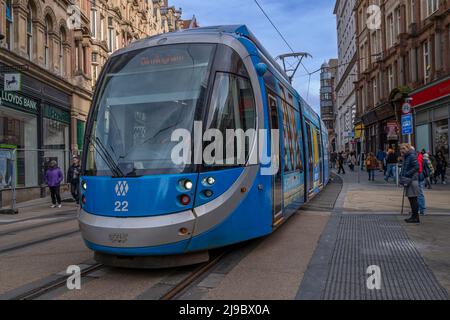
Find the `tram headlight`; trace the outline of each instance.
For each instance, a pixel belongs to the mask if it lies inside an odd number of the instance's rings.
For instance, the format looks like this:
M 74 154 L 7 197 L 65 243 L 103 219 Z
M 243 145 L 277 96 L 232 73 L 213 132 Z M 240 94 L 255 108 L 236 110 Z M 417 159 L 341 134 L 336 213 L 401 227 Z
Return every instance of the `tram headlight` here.
M 193 186 L 193 185 L 192 181 L 188 180 L 185 180 L 183 184 L 184 188 L 189 191 L 192 190 Z
M 87 190 L 87 182 L 86 181 L 82 181 L 81 186 L 83 190 Z
M 210 186 L 214 184 L 216 183 L 214 182 L 216 182 L 214 177 L 206 177 L 208 178 L 204 178 L 202 181 L 203 185 L 208 186 L 208 185 Z

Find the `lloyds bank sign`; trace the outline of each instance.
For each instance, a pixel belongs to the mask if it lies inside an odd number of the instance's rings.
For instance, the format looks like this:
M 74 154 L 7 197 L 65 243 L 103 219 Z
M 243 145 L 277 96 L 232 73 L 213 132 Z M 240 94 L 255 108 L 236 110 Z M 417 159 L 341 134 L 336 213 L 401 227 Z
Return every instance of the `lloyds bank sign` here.
M 1 95 L 0 96 L 0 105 L 10 107 L 16 109 L 33 113 L 38 113 L 38 102 L 30 98 L 25 97 L 15 92 L 0 91 Z

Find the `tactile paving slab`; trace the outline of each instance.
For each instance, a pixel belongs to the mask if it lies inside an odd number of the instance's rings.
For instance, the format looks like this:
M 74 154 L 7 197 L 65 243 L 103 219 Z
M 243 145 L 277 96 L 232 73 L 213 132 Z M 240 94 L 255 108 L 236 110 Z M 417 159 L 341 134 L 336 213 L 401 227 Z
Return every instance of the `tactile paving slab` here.
M 322 299 L 329 300 L 444 300 L 450 299 L 448 293 L 438 282 L 400 223 L 399 219 L 394 216 L 372 215 L 346 215 L 337 215 L 338 220 L 337 227 L 336 240 L 330 261 L 328 275 L 323 293 Z M 367 281 L 371 274 L 367 274 L 367 268 L 374 265 L 380 268 L 381 289 L 368 289 Z

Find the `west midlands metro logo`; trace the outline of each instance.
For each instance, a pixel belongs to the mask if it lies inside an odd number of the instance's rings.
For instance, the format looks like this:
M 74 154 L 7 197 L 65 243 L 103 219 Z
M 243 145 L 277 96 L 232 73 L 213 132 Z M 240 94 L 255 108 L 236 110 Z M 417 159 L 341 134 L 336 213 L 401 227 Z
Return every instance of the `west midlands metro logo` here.
M 115 192 L 117 196 L 126 196 L 128 192 L 129 188 L 129 186 L 127 182 L 125 181 L 118 181 L 115 187 Z

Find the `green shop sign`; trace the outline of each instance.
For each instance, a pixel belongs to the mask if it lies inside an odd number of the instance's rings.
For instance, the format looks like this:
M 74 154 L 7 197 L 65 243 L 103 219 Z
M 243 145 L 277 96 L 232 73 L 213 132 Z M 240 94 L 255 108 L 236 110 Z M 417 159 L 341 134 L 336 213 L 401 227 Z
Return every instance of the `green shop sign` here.
M 70 113 L 66 111 L 60 109 L 44 103 L 43 108 L 43 116 L 49 119 L 61 122 L 68 124 L 70 124 Z
M 0 104 L 8 107 L 36 114 L 38 113 L 38 104 L 35 100 L 25 97 L 14 92 L 1 91 Z

